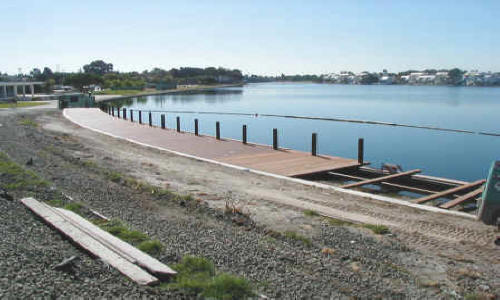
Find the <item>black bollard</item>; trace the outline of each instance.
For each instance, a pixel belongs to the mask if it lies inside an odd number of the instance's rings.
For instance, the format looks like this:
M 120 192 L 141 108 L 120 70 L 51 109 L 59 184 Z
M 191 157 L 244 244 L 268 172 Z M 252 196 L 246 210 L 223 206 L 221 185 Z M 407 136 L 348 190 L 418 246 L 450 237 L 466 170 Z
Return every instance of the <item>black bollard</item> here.
M 180 118 L 178 115 L 176 118 L 176 128 L 177 132 L 180 132 Z
M 318 155 L 317 154 L 317 135 L 316 133 L 312 133 L 312 137 L 311 154 L 314 156 Z
M 148 117 L 149 122 L 149 126 L 152 127 L 152 114 L 153 113 L 149 112 L 149 117 L 148 115 L 149 119 Z
M 164 129 L 165 129 L 165 116 L 163 113 L 161 116 L 161 128 Z
M 139 110 L 138 112 L 139 124 L 142 124 L 142 111 Z
M 363 138 L 359 138 L 358 141 L 358 163 L 362 165 L 364 162 L 364 140 Z
M 123 108 L 122 115 L 124 120 L 126 120 L 127 119 L 126 108 Z
M 242 140 L 243 144 L 247 144 L 247 125 L 243 125 L 242 128 Z
M 276 128 L 274 128 L 273 131 L 273 148 L 274 150 L 278 150 L 278 132 Z
M 220 123 L 218 120 L 216 123 L 216 139 L 220 140 Z
M 131 108 L 130 113 L 130 121 L 133 122 L 133 111 Z
M 194 125 L 195 135 L 198 136 L 199 134 L 199 128 L 198 119 L 194 119 Z

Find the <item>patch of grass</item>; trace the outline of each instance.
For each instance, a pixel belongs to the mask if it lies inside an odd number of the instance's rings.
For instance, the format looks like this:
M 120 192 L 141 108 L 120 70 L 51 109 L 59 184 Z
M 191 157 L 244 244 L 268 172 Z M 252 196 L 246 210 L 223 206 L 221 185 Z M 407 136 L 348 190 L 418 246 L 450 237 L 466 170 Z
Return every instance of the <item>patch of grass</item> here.
M 362 225 L 362 227 L 365 228 L 369 229 L 376 234 L 380 234 L 381 235 L 390 233 L 389 229 L 387 226 L 383 225 L 365 224 Z
M 16 163 L 10 160 L 6 154 L 0 151 L 0 187 L 9 190 L 19 190 L 26 189 L 31 190 L 48 185 L 48 182 L 43 180 L 36 174 L 33 171 L 24 169 Z
M 63 208 L 71 211 L 75 213 L 80 215 L 81 214 L 81 210 L 84 206 L 80 203 L 76 202 L 72 202 L 67 204 L 66 203 Z
M 48 203 L 48 204 L 55 207 L 62 207 L 63 205 L 63 201 L 60 199 L 52 199 L 46 202 Z
M 113 219 L 109 221 L 99 224 L 102 229 L 123 240 L 135 246 L 139 245 L 144 242 L 150 240 L 147 234 L 143 233 L 139 231 L 132 230 L 122 221 L 118 219 Z
M 305 216 L 311 217 L 315 217 L 320 215 L 316 212 L 317 211 L 312 210 L 304 210 L 303 213 Z
M 308 238 L 296 232 L 292 231 L 287 231 L 283 233 L 283 235 L 284 237 L 289 239 L 299 241 L 303 243 L 308 246 L 310 246 L 312 245 L 312 241 Z
M 158 255 L 164 250 L 164 246 L 163 245 L 160 241 L 156 240 L 151 240 L 147 241 L 143 241 L 136 247 L 142 251 L 152 255 Z
M 100 92 L 94 94 L 103 95 L 123 95 L 121 96 L 130 95 L 134 95 L 139 94 L 145 92 L 142 90 L 115 90 L 107 89 Z
M 38 125 L 39 124 L 34 121 L 34 120 L 26 118 L 22 118 L 24 119 L 19 120 L 19 124 L 22 125 L 26 126 L 37 127 Z
M 188 291 L 204 298 L 215 299 L 243 299 L 254 296 L 250 282 L 243 278 L 224 273 L 216 275 L 214 264 L 209 260 L 205 258 L 193 256 L 185 256 L 180 262 L 172 267 L 178 272 L 173 282 L 167 285 L 168 288 L 179 289 L 184 289 Z
M 231 275 L 229 274 L 223 273 L 218 275 L 213 279 L 212 283 L 208 285 L 207 289 L 204 291 L 203 296 L 207 298 L 222 299 L 245 299 L 249 297 L 254 295 L 250 282 L 244 278 Z
M 0 103 L 0 108 L 15 108 L 30 107 L 43 105 L 48 104 L 48 102 L 32 101 L 22 101 L 15 103 Z

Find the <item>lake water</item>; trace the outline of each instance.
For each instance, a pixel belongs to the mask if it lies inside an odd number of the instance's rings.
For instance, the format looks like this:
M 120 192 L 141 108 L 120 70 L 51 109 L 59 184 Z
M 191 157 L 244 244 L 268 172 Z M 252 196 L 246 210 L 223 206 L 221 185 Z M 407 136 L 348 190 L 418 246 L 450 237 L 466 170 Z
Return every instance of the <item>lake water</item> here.
M 374 86 L 285 83 L 259 83 L 237 88 L 227 88 L 214 92 L 202 94 L 184 94 L 147 96 L 127 100 L 124 107 L 134 110 L 220 112 L 292 115 L 354 119 L 431 126 L 480 132 L 500 133 L 500 88 L 445 87 L 423 86 Z M 182 130 L 194 131 L 194 118 L 199 119 L 201 134 L 215 135 L 215 122 L 220 120 L 222 137 L 241 139 L 242 124 L 247 124 L 249 142 L 272 144 L 272 128 L 278 128 L 280 146 L 310 152 L 311 142 L 311 133 L 316 132 L 318 136 L 318 153 L 323 154 L 357 158 L 357 138 L 365 138 L 365 160 L 370 161 L 374 167 L 380 167 L 382 162 L 398 163 L 405 169 L 421 168 L 424 174 L 470 181 L 485 178 L 492 161 L 500 158 L 500 136 L 492 136 L 427 130 L 422 129 L 352 123 L 253 116 L 216 115 L 183 113 L 167 113 L 167 127 L 175 127 L 175 117 L 180 116 Z M 160 113 L 153 113 L 153 122 L 159 124 Z

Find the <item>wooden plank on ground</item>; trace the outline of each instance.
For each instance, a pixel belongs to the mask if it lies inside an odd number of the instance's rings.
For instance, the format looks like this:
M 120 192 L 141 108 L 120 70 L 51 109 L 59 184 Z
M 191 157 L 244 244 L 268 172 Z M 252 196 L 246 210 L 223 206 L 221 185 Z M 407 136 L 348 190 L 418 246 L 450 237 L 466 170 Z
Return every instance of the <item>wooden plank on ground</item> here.
M 360 186 L 368 184 L 379 183 L 377 182 L 387 181 L 399 177 L 412 175 L 418 173 L 422 172 L 421 171 L 420 169 L 414 169 L 416 170 L 412 170 L 394 174 L 389 175 L 371 179 L 366 180 L 359 182 L 354 183 L 341 186 L 343 188 L 351 188 Z
M 105 262 L 117 269 L 121 273 L 128 277 L 139 284 L 144 285 L 152 285 L 158 283 L 158 279 L 139 267 L 130 262 L 118 254 L 79 229 L 59 214 L 51 207 L 32 198 L 25 198 L 20 201 L 34 213 L 39 216 L 52 226 L 85 250 L 97 257 L 101 258 Z
M 485 183 L 487 181 L 483 180 L 479 180 L 474 182 L 463 185 L 453 188 L 424 197 L 414 200 L 414 202 L 419 204 L 423 203 L 446 196 L 450 195 L 454 193 L 473 188 L 481 185 Z
M 80 229 L 88 234 L 106 246 L 121 254 L 123 253 L 125 258 L 130 257 L 132 263 L 135 263 L 146 269 L 153 274 L 163 276 L 176 274 L 176 272 L 161 262 L 126 242 L 101 229 L 85 219 L 71 211 L 59 208 L 57 210 L 63 214 L 63 215 Z
M 483 187 L 480 188 L 472 191 L 453 200 L 447 202 L 439 206 L 440 207 L 446 209 L 447 209 L 451 208 L 471 199 L 473 199 L 482 194 L 482 193 L 484 189 Z

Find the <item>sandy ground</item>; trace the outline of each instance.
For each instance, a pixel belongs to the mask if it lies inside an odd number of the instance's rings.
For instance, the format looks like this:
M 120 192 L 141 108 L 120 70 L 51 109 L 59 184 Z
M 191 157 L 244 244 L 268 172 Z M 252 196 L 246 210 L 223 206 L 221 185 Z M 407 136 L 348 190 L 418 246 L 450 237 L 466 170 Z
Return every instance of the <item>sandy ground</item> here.
M 496 293 L 500 292 L 500 248 L 494 245 L 493 241 L 498 233 L 495 227 L 484 225 L 474 220 L 413 209 L 328 190 L 320 189 L 198 161 L 147 148 L 102 135 L 76 126 L 57 113 L 40 113 L 35 117 L 44 130 L 71 135 L 87 148 L 84 152 L 75 151 L 75 155 L 92 160 L 103 166 L 112 164 L 114 168 L 147 182 L 185 194 L 190 194 L 214 207 L 222 208 L 229 204 L 238 208 L 247 214 L 257 223 L 277 231 L 295 231 L 313 237 L 319 234 L 321 221 L 304 216 L 302 209 L 310 209 L 320 212 L 327 212 L 331 215 L 340 214 L 356 222 L 388 225 L 390 229 L 392 237 L 419 253 L 418 257 L 408 255 L 407 267 L 422 278 L 453 286 L 456 282 L 457 270 L 465 268 L 479 272 L 482 278 L 488 278 L 488 285 L 477 289 Z

